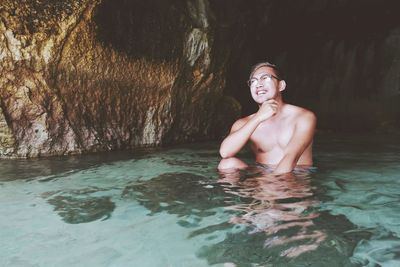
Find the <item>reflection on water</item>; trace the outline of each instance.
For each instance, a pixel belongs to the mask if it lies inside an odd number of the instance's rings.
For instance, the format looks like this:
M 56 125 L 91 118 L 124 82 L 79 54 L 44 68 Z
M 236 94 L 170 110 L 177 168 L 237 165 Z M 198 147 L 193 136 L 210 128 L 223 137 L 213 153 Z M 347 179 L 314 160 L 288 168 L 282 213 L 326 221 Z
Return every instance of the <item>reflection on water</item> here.
M 321 262 L 320 254 L 324 254 L 330 266 L 351 266 L 349 259 L 356 241 L 368 235 L 359 232 L 342 234 L 355 227 L 342 216 L 333 216 L 325 212 L 319 212 L 320 203 L 313 193 L 312 178 L 310 173 L 306 172 L 277 176 L 273 176 L 261 167 L 251 167 L 246 170 L 220 173 L 217 180 L 190 173 L 173 173 L 163 174 L 146 181 L 129 185 L 123 190 L 122 197 L 127 200 L 134 200 L 148 209 L 150 217 L 165 213 L 176 215 L 178 225 L 191 230 L 188 236 L 189 240 L 203 236 L 206 241 L 196 254 L 201 258 L 205 258 L 210 265 L 223 264 L 230 266 L 270 266 L 267 264 L 286 264 L 283 266 L 311 266 L 310 262 Z M 312 254 L 316 250 L 318 254 Z
M 93 168 L 97 166 L 122 160 L 128 160 L 134 157 L 137 160 L 143 158 L 150 158 L 151 152 L 158 151 L 153 148 L 151 149 L 143 150 L 139 150 L 132 152 L 128 151 L 120 152 L 108 152 L 83 155 L 59 156 L 44 158 L 20 159 L 0 159 L 0 182 L 6 181 L 30 179 L 42 176 L 56 176 L 58 177 L 67 176 L 72 173 L 82 170 Z
M 325 212 L 319 212 L 320 201 L 314 196 L 311 173 L 307 171 L 301 171 L 294 174 L 286 174 L 277 176 L 271 175 L 269 170 L 256 166 L 239 171 L 221 172 L 218 181 L 224 192 L 234 197 L 226 199 L 225 210 L 235 211 L 235 215 L 230 217 L 229 224 L 245 226 L 244 231 L 233 234 L 229 234 L 225 240 L 210 246 L 204 246 L 199 255 L 208 258 L 210 264 L 223 263 L 227 266 L 352 266 L 348 258 L 355 245 L 354 241 L 366 236 L 365 234 L 355 233 L 348 235 L 342 235 L 347 230 L 354 226 L 341 216 L 332 216 Z M 323 261 L 321 255 L 325 255 Z
M 264 247 L 269 248 L 275 246 L 281 246 L 285 245 L 290 247 L 282 252 L 280 256 L 295 257 L 303 253 L 317 249 L 320 243 L 326 239 L 326 235 L 323 231 L 316 229 L 313 220 L 320 215 L 314 207 L 318 207 L 319 202 L 314 198 L 310 182 L 310 177 L 307 173 L 295 175 L 291 173 L 278 176 L 271 175 L 260 166 L 255 171 L 251 172 L 243 179 L 238 171 L 221 173 L 221 177 L 219 181 L 228 193 L 242 197 L 249 198 L 252 202 L 238 204 L 226 207 L 229 209 L 240 211 L 240 215 L 230 218 L 231 223 L 248 225 L 252 229 L 249 234 L 260 232 L 264 232 L 267 236 Z

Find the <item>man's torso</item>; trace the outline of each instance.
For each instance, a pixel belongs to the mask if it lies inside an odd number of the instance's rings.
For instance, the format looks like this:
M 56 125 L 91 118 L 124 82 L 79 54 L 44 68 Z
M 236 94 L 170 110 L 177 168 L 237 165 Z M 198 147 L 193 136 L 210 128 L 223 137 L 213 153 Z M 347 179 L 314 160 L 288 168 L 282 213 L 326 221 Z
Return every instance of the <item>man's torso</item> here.
M 282 109 L 281 115 L 277 116 L 263 122 L 259 125 L 250 137 L 251 145 L 252 149 L 256 156 L 256 161 L 263 164 L 272 165 L 278 164 L 283 157 L 286 148 L 294 134 L 296 125 L 297 119 L 301 114 L 308 111 L 301 108 L 286 104 Z M 312 145 L 310 144 L 301 155 L 298 161 L 297 165 L 312 165 Z

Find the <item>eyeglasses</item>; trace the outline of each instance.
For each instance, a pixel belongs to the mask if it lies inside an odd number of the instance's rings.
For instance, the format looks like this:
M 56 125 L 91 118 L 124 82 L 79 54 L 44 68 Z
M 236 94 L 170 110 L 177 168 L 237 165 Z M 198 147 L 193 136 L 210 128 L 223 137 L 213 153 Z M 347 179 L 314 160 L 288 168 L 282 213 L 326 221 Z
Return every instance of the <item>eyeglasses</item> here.
M 251 79 L 247 81 L 247 83 L 249 87 L 253 87 L 257 85 L 260 81 L 261 82 L 265 84 L 266 82 L 270 82 L 272 79 L 273 78 L 277 79 L 278 81 L 282 80 L 277 77 L 271 74 L 263 74 L 259 79 L 255 78 L 251 78 Z

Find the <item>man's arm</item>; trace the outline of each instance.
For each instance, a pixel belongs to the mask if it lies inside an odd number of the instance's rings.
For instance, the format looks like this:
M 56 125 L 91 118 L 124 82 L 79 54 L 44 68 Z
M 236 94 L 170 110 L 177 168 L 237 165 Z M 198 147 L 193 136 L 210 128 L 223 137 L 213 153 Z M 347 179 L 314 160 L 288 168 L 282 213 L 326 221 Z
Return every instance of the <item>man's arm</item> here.
M 313 139 L 314 134 L 316 125 L 316 119 L 315 115 L 311 112 L 306 113 L 301 115 L 296 124 L 294 133 L 291 139 L 286 147 L 284 152 L 284 156 L 277 166 L 273 173 L 276 174 L 281 174 L 291 172 L 295 167 L 300 157 L 305 150 L 311 143 Z
M 271 117 L 276 113 L 277 109 L 277 103 L 274 99 L 263 103 L 257 113 L 249 119 L 241 119 L 235 122 L 233 126 L 229 135 L 224 139 L 222 143 L 219 151 L 222 158 L 227 158 L 235 156 L 243 147 L 247 142 L 252 134 L 261 122 Z
M 235 156 L 244 146 L 247 142 L 254 131 L 260 123 L 258 119 L 254 116 L 246 122 L 245 119 L 241 119 L 235 122 L 231 130 L 229 135 L 225 138 L 221 144 L 219 152 L 222 158 L 227 158 Z

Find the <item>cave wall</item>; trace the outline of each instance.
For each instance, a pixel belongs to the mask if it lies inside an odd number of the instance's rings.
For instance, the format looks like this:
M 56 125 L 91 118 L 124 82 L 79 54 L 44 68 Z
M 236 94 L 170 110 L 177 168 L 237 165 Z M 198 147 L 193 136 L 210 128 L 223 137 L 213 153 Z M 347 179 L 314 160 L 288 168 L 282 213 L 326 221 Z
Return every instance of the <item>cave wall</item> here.
M 284 100 L 313 110 L 318 118 L 318 129 L 362 131 L 390 131 L 400 128 L 400 77 L 400 23 L 396 13 L 396 0 L 358 0 L 349 1 L 341 0 L 255 0 L 250 3 L 240 0 L 147 0 L 80 0 L 76 1 L 26 0 L 19 1 L 3 0 L 0 9 L 0 157 L 28 157 L 126 149 L 219 138 L 224 135 L 237 117 L 257 110 L 246 85 L 250 67 L 258 61 L 268 60 L 277 63 L 283 70 L 288 86 L 284 93 Z
M 214 38 L 214 21 L 207 1 L 198 0 L 188 1 L 170 0 L 166 1 L 90 0 L 43 1 L 27 0 L 19 2 L 5 0 L 1 5 L 0 36 L 0 157 L 27 157 L 125 149 L 214 138 L 221 135 L 238 115 L 240 107 L 233 98 L 223 96 L 227 53 Z

